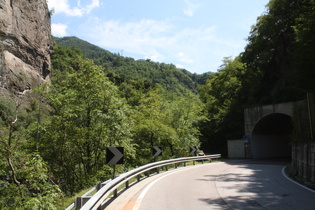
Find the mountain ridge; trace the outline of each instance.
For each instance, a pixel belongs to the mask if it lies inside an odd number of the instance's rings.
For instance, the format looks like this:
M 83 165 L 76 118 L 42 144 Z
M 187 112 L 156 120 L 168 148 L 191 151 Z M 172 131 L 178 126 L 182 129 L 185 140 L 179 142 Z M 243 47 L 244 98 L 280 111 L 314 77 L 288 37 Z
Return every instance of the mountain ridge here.
M 184 69 L 178 69 L 175 65 L 155 62 L 148 59 L 144 60 L 144 59 L 135 60 L 134 58 L 124 57 L 119 54 L 114 53 L 73 36 L 69 37 L 65 37 L 61 38 L 53 37 L 57 45 L 65 47 L 72 47 L 80 50 L 84 56 L 94 61 L 95 64 L 103 67 L 106 72 L 116 74 L 124 78 L 133 79 L 148 79 L 160 84 L 168 90 L 180 89 L 179 91 L 183 91 L 182 88 L 186 88 L 196 93 L 197 91 L 197 86 L 205 84 L 206 81 L 213 72 L 209 72 L 199 75 L 195 73 L 194 74 Z

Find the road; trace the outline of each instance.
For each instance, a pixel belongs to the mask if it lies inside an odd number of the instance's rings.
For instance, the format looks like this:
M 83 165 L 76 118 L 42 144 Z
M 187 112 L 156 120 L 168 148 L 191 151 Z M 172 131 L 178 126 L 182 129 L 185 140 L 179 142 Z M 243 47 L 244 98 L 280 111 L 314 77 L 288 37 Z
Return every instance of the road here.
M 179 210 L 228 209 L 239 209 L 244 210 L 249 209 L 308 210 L 315 209 L 315 192 L 306 189 L 296 184 L 285 177 L 282 172 L 285 163 L 277 162 L 235 160 L 237 161 L 220 162 L 188 167 L 161 173 L 158 175 L 150 177 L 131 187 L 123 193 L 109 205 L 105 208 L 112 210 Z

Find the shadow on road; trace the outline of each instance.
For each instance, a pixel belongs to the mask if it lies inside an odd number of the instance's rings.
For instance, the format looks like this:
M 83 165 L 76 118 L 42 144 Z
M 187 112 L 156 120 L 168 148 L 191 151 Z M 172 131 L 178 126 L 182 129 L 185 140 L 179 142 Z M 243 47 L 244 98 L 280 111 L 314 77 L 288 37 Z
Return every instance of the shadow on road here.
M 289 159 L 271 159 L 267 160 L 229 160 L 224 163 L 230 166 L 218 175 L 205 175 L 204 178 L 196 180 L 203 182 L 215 182 L 216 188 L 221 198 L 217 199 L 199 198 L 199 200 L 210 205 L 216 205 L 220 209 L 303 209 L 314 209 L 315 203 L 315 194 L 296 185 L 285 178 L 282 173 L 283 167 L 291 163 Z

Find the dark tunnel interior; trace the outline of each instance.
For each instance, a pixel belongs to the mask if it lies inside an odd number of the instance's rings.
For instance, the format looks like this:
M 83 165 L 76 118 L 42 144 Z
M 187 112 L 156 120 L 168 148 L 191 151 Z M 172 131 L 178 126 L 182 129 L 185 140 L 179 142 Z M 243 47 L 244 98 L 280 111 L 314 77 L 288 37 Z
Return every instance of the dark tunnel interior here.
M 281 158 L 287 158 L 291 157 L 291 150 L 290 135 L 293 130 L 292 117 L 285 114 L 279 113 L 274 113 L 269 115 L 268 115 L 258 121 L 253 130 L 252 134 L 251 143 L 253 155 L 254 159 Z

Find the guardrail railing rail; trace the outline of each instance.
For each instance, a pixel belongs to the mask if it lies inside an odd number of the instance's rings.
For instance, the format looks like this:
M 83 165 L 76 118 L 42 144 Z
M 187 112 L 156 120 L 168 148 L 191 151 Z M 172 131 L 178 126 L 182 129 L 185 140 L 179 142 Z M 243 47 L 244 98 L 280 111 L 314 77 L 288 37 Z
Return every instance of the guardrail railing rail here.
M 159 168 L 166 166 L 166 170 L 168 170 L 168 166 L 174 164 L 175 168 L 177 168 L 177 164 L 182 163 L 186 164 L 188 162 L 193 161 L 195 165 L 195 161 L 202 161 L 216 159 L 221 158 L 221 154 L 216 154 L 212 155 L 206 155 L 202 156 L 186 157 L 168 160 L 165 160 L 147 164 L 145 165 L 129 171 L 120 175 L 112 180 L 109 180 L 105 182 L 101 183 L 101 188 L 92 196 L 88 196 L 91 192 L 95 191 L 97 187 L 93 188 L 88 192 L 81 197 L 85 199 L 83 207 L 81 202 L 80 205 L 76 198 L 77 205 L 73 204 L 66 209 L 69 210 L 73 208 L 84 210 L 92 210 L 101 209 L 102 205 L 113 192 L 116 197 L 117 195 L 117 190 L 121 185 L 126 184 L 126 188 L 130 187 L 129 186 L 129 180 L 137 176 L 137 180 L 140 181 L 140 175 L 146 173 L 149 177 L 151 169 L 157 169 L 157 172 L 159 172 Z

